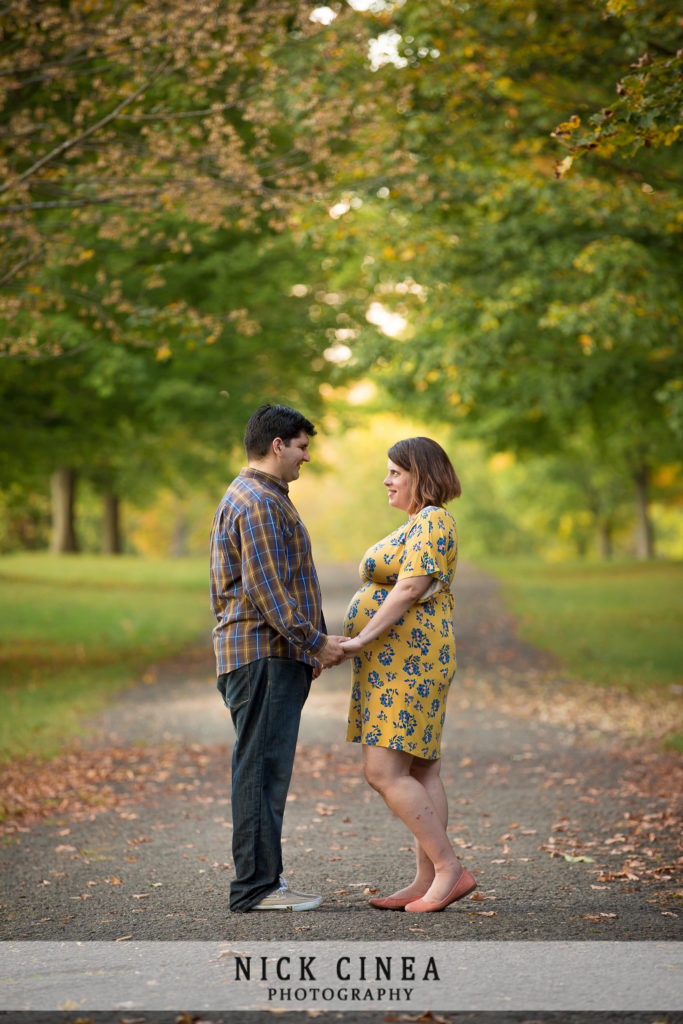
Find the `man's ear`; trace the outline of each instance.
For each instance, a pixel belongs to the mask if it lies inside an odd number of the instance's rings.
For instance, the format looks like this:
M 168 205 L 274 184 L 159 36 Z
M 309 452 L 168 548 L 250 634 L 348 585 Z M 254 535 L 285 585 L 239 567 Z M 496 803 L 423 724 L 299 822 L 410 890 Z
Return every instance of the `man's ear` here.
M 279 437 L 273 439 L 271 446 L 272 450 L 276 457 L 279 457 L 283 448 L 285 445 L 283 439 Z

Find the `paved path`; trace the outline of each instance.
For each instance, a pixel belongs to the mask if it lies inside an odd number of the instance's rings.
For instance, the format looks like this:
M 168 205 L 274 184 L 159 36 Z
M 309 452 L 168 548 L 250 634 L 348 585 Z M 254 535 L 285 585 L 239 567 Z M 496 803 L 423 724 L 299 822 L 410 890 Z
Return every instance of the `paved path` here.
M 116 776 L 116 801 L 107 808 L 74 814 L 57 810 L 52 818 L 7 830 L 2 856 L 5 884 L 0 935 L 5 940 L 368 940 L 624 940 L 681 938 L 680 824 L 674 797 L 681 780 L 681 759 L 623 736 L 627 716 L 619 704 L 564 679 L 550 659 L 520 643 L 491 578 L 464 565 L 455 579 L 459 669 L 451 693 L 443 753 L 443 772 L 451 808 L 450 831 L 461 858 L 478 879 L 476 898 L 462 901 L 441 914 L 420 916 L 375 911 L 367 905 L 368 892 L 390 892 L 412 876 L 410 836 L 360 777 L 358 746 L 343 742 L 349 685 L 347 666 L 323 673 L 305 709 L 285 825 L 286 872 L 293 887 L 325 893 L 325 904 L 315 913 L 230 915 L 226 906 L 230 869 L 229 747 L 232 738 L 230 722 L 215 691 L 210 653 L 158 667 L 155 680 L 132 687 L 92 724 L 91 748 L 116 763 L 118 750 L 140 749 L 133 768 Z M 355 587 L 355 571 L 330 567 L 322 575 L 329 629 L 338 630 L 344 606 Z M 99 1024 L 122 1018 L 96 1015 Z M 33 1013 L 30 1024 L 49 1020 Z

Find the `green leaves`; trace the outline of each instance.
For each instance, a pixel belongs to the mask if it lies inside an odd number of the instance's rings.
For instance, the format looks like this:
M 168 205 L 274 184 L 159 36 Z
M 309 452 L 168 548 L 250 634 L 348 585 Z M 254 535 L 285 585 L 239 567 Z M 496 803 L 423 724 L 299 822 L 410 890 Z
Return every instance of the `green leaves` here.
M 622 29 L 621 77 L 614 83 L 614 93 L 605 106 L 583 119 L 575 115 L 558 126 L 553 134 L 569 149 L 570 155 L 560 165 L 559 174 L 567 173 L 575 158 L 591 151 L 608 158 L 623 151 L 630 158 L 642 148 L 670 147 L 680 142 L 683 129 L 683 114 L 681 108 L 681 81 L 683 73 L 683 53 L 681 49 L 681 30 L 676 5 L 660 0 L 654 3 L 632 2 L 628 0 L 602 0 L 606 19 L 617 18 Z

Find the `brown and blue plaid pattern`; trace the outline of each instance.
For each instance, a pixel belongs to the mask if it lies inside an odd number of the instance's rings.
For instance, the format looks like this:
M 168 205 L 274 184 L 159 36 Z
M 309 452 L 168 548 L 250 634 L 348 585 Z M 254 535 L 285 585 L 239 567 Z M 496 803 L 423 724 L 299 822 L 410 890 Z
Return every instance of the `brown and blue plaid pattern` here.
M 211 603 L 217 622 L 213 635 L 218 675 L 265 657 L 288 658 L 314 664 L 315 654 L 323 648 L 326 640 L 319 585 L 312 557 L 309 535 L 288 495 L 288 485 L 278 478 L 251 468 L 244 468 L 229 486 L 215 513 L 211 534 Z

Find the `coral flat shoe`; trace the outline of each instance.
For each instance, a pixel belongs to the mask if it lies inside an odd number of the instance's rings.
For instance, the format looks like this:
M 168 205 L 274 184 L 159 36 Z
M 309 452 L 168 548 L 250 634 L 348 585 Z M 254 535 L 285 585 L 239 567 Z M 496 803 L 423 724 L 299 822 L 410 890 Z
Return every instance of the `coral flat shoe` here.
M 443 910 L 452 903 L 460 899 L 472 891 L 476 888 L 476 882 L 472 875 L 466 870 L 463 871 L 449 894 L 441 901 L 437 902 L 427 901 L 423 898 L 407 903 L 404 908 L 408 912 L 434 912 Z
M 404 910 L 407 904 L 421 898 L 412 896 L 406 897 L 393 897 L 376 897 L 369 900 L 369 904 L 374 907 L 379 909 L 394 910 Z

